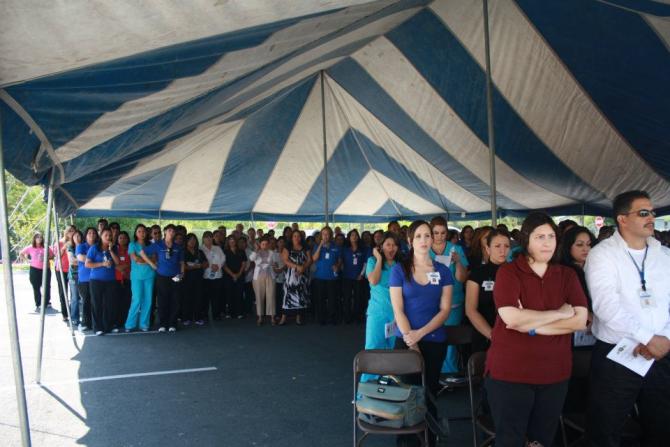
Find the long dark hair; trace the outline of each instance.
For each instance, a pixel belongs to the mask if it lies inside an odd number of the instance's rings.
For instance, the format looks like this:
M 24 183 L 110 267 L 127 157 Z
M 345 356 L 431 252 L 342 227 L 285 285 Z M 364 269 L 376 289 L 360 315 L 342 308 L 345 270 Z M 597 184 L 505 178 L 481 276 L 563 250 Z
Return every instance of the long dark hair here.
M 432 235 L 431 227 L 427 221 L 421 220 L 415 220 L 409 227 L 407 233 L 407 237 L 409 245 L 409 252 L 401 264 L 404 272 L 407 279 L 410 280 L 412 276 L 414 268 L 414 258 L 413 245 L 412 243 L 416 230 L 425 224 L 427 226 Z
M 581 234 L 587 234 L 590 240 L 592 248 L 595 244 L 596 239 L 595 237 L 588 228 L 581 226 L 575 226 L 568 229 L 563 235 L 558 250 L 558 258 L 560 263 L 567 266 L 574 266 L 575 264 L 574 260 L 571 254 L 571 249 L 577 238 Z
M 40 234 L 42 233 L 35 233 L 32 239 L 32 246 L 33 248 L 37 248 L 36 242 L 37 238 L 40 238 L 42 242 L 41 243 L 41 247 L 44 248 L 44 240 L 42 235 Z
M 100 233 L 97 239 L 96 244 L 98 248 L 101 252 L 103 251 L 102 244 L 102 234 L 106 232 L 110 232 L 111 235 L 111 230 L 109 227 L 105 227 Z M 109 251 L 110 250 L 112 249 L 113 241 L 111 241 L 109 246 L 108 247 Z
M 147 227 L 143 224 L 142 223 L 138 223 L 135 228 L 133 234 L 133 239 L 136 243 L 138 241 L 137 234 L 137 230 L 140 228 L 144 228 L 145 230 L 145 238 L 143 242 L 146 244 L 147 240 L 147 239 L 150 235 L 148 231 L 147 232 Z
M 382 269 L 386 269 L 386 260 L 384 256 L 382 248 L 384 243 L 387 239 L 392 239 L 397 248 L 393 261 L 397 263 L 401 262 L 401 258 L 400 243 L 399 239 L 395 233 L 387 231 L 383 234 L 382 243 L 378 248 L 382 257 Z

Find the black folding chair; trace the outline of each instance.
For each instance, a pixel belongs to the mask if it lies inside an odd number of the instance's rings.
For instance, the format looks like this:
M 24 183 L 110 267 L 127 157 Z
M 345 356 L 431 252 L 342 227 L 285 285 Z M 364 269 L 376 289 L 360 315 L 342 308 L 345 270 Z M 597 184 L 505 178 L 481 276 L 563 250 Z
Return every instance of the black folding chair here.
M 404 375 L 421 374 L 421 385 L 426 389 L 424 362 L 422 357 L 418 352 L 411 350 L 362 350 L 355 356 L 353 367 L 354 371 L 353 394 L 353 443 L 354 447 L 360 446 L 365 438 L 370 434 L 381 435 L 401 435 L 414 434 L 420 439 L 423 446 L 428 445 L 428 424 L 424 421 L 412 427 L 393 428 L 374 425 L 361 421 L 358 417 L 356 402 L 359 381 L 362 373 L 382 375 Z M 358 429 L 363 432 L 363 436 L 358 440 Z
M 481 402 L 476 405 L 474 399 L 475 387 L 481 386 L 485 370 L 486 352 L 479 352 L 471 354 L 467 364 L 467 370 L 469 393 L 473 435 L 473 443 L 474 447 L 484 447 L 492 444 L 495 438 L 495 430 L 492 418 L 489 414 L 483 413 Z M 479 428 L 487 437 L 480 445 L 478 442 L 477 432 Z
M 459 351 L 463 351 L 464 348 L 472 343 L 473 333 L 474 330 L 472 326 L 468 325 L 459 325 L 457 326 L 447 326 L 445 327 L 447 335 L 446 340 L 446 345 L 458 347 Z M 458 363 L 463 365 L 461 374 L 451 377 L 444 377 L 440 379 L 439 383 L 441 387 L 437 393 L 438 398 L 443 392 L 467 386 L 467 380 L 465 376 L 465 368 L 464 361 Z M 449 420 L 462 420 L 465 418 L 455 418 Z

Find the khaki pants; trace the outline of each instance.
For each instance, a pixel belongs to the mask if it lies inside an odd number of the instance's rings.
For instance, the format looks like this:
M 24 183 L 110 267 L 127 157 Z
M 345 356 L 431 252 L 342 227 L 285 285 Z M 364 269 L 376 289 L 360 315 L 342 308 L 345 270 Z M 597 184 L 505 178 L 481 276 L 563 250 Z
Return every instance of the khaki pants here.
M 259 275 L 258 279 L 253 280 L 253 287 L 256 299 L 256 305 L 257 315 L 260 317 L 266 315 L 275 316 L 275 284 L 271 275 Z

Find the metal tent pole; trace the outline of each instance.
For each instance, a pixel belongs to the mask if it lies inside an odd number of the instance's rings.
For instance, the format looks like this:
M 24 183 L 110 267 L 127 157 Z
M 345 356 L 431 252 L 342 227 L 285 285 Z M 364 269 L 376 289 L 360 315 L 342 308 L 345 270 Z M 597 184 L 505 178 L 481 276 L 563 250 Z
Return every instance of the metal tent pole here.
M 58 224 L 59 220 L 57 211 L 55 206 L 52 207 L 53 213 L 55 236 L 56 243 L 55 246 L 57 252 L 55 256 L 55 264 L 59 270 L 55 273 L 60 275 L 61 280 L 60 284 L 63 286 L 58 288 L 63 292 L 65 299 L 66 309 L 66 313 L 71 334 L 74 335 L 74 330 L 70 316 L 70 309 L 69 294 L 66 288 L 66 279 L 64 274 L 62 270 L 61 258 L 60 253 L 60 236 L 58 228 Z
M 27 447 L 31 446 L 30 430 L 25 391 L 24 379 L 17 323 L 10 248 L 9 227 L 7 209 L 7 193 L 6 189 L 2 140 L 2 130 L 0 121 L 0 239 L 3 264 L 6 309 L 7 313 L 15 388 L 19 418 L 22 446 Z
M 324 215 L 325 225 L 328 225 L 329 218 L 328 214 L 329 212 L 328 195 L 328 177 L 327 154 L 327 139 L 325 97 L 325 86 L 324 71 L 321 69 L 321 77 L 320 81 L 322 105 L 322 120 L 323 142 L 323 152 L 324 174 Z
M 55 171 L 52 167 L 48 189 L 48 196 L 46 214 L 46 220 L 44 236 L 44 240 L 45 254 L 43 264 L 42 280 L 41 315 L 40 327 L 38 341 L 36 369 L 36 376 L 35 380 L 38 385 L 41 381 L 41 376 L 43 349 L 43 344 L 46 306 L 47 284 L 47 275 L 49 271 L 49 260 L 48 251 L 50 244 L 51 214 L 51 209 L 53 205 L 53 187 Z
M 485 45 L 486 77 L 487 120 L 488 122 L 488 144 L 490 152 L 490 176 L 491 198 L 491 216 L 492 226 L 496 227 L 497 221 L 496 179 L 495 160 L 495 147 L 493 114 L 492 93 L 493 89 L 491 75 L 490 46 L 488 8 L 488 0 L 483 0 L 484 33 Z

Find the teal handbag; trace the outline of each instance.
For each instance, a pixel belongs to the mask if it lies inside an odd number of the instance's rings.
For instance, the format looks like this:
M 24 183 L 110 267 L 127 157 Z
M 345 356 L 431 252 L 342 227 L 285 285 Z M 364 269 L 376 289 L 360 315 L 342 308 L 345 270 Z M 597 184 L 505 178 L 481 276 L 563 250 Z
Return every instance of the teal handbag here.
M 426 405 L 424 387 L 400 383 L 387 385 L 374 382 L 360 382 L 358 388 L 356 406 L 359 419 L 370 424 L 379 426 L 397 428 L 414 426 L 424 421 L 426 413 Z

